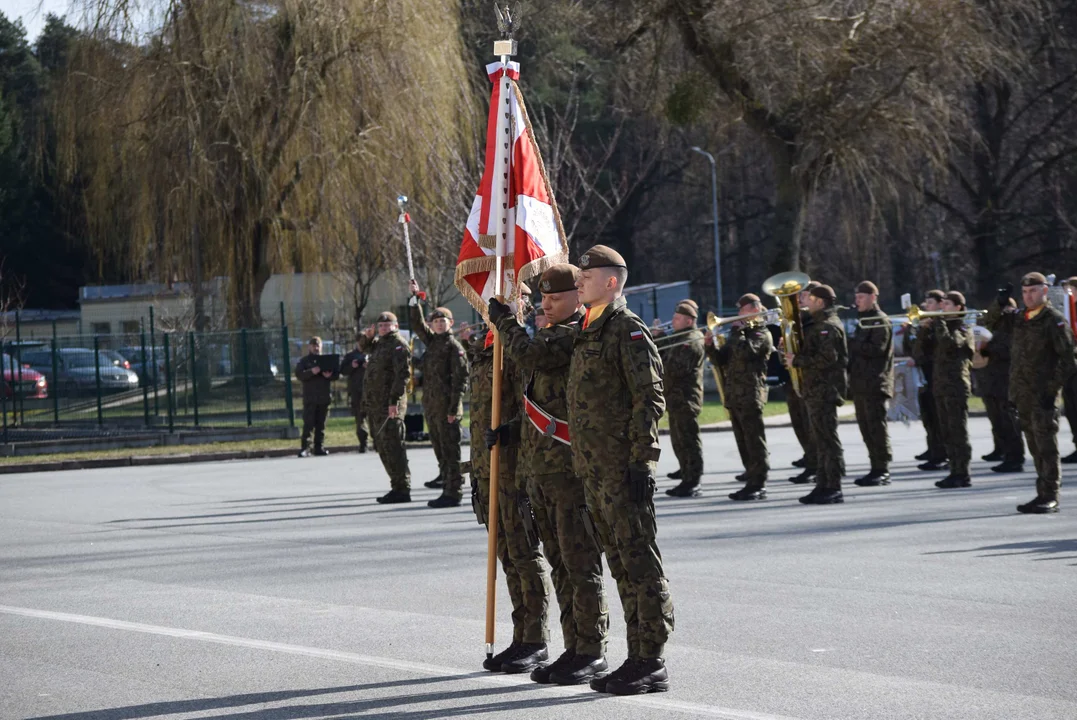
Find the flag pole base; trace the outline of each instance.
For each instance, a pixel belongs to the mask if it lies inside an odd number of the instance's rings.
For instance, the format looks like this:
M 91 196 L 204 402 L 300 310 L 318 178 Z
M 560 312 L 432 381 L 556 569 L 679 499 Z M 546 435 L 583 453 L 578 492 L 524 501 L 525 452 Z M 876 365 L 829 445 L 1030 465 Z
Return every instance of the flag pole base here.
M 487 660 L 492 659 L 493 655 L 493 644 L 489 643 L 485 643 L 485 649 Z

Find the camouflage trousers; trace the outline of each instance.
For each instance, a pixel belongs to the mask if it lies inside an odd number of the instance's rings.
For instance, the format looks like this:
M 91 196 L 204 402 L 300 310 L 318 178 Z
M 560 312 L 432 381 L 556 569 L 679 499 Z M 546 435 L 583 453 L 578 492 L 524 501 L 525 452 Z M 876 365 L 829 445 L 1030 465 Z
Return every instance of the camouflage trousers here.
M 581 655 L 604 656 L 609 624 L 609 616 L 602 574 L 602 552 L 594 526 L 588 514 L 583 483 L 569 472 L 531 477 L 527 483 L 528 494 L 531 499 L 544 554 L 550 566 L 553 585 L 560 611 L 560 620 L 565 648 Z
M 698 418 L 700 412 L 689 407 L 681 407 L 668 410 L 670 438 L 674 453 L 679 463 L 684 484 L 698 485 L 703 471 L 703 464 L 702 443 Z
M 813 400 L 805 400 L 816 456 L 817 487 L 829 489 L 840 489 L 842 477 L 845 471 L 842 445 L 838 432 L 837 405 L 833 402 Z
M 668 639 L 674 628 L 674 609 L 656 538 L 657 530 L 653 497 L 638 503 L 631 498 L 630 490 L 621 473 L 611 474 L 608 467 L 593 468 L 585 479 L 585 489 L 587 504 L 618 591 L 627 628 L 628 657 L 645 658 L 662 657 Z
M 956 475 L 968 475 L 972 452 L 968 430 L 968 399 L 966 395 L 935 396 L 936 415 L 944 444 L 946 455 L 950 463 L 950 473 Z
M 1015 405 L 1006 398 L 994 396 L 984 396 L 983 400 L 991 424 L 994 446 L 994 450 L 1002 453 L 1006 462 L 1024 462 L 1024 445 L 1021 434 L 1020 420 Z
M 764 486 L 769 472 L 769 454 L 766 440 L 762 406 L 755 405 L 741 407 L 727 407 L 729 413 L 736 442 L 749 486 Z
M 361 402 L 353 402 L 351 405 L 351 410 L 355 419 L 356 431 L 356 435 L 360 445 L 366 446 L 368 440 L 368 433 L 364 424 L 366 420 L 366 414 L 363 410 Z
M 946 449 L 942 432 L 937 413 L 936 401 L 929 385 L 919 389 L 918 400 L 921 420 L 926 432 L 929 462 L 942 462 L 946 460 Z
M 433 409 L 424 413 L 430 439 L 439 468 L 439 476 L 444 482 L 443 495 L 461 500 L 463 494 L 463 480 L 460 469 L 461 445 L 460 418 L 450 424 L 447 419 L 448 413 L 439 409 Z
M 791 423 L 798 441 L 804 452 L 804 469 L 809 470 L 816 470 L 818 466 L 813 434 L 811 429 L 808 410 L 805 402 L 793 389 L 792 384 L 786 384 L 787 400 Z
M 1058 437 L 1060 414 L 1058 409 L 1046 410 L 1033 403 L 1026 404 L 1022 403 L 1018 409 L 1022 429 L 1037 472 L 1037 496 L 1058 501 L 1061 485 L 1061 467 Z
M 868 451 L 872 472 L 888 472 L 892 456 L 892 452 L 887 423 L 887 398 L 881 393 L 854 395 L 854 404 L 857 421 L 861 435 Z
M 528 497 L 516 478 L 516 451 L 510 447 L 501 450 L 501 466 L 499 474 L 498 503 L 497 554 L 504 574 L 512 609 L 513 643 L 541 644 L 549 641 L 547 621 L 551 585 L 548 568 L 540 549 L 537 531 L 529 535 L 530 519 L 525 517 L 524 512 L 531 513 Z M 472 472 L 472 486 L 477 489 L 482 523 L 488 523 L 490 491 L 489 477 Z
M 1077 442 L 1077 374 L 1072 374 L 1063 386 L 1062 394 L 1064 403 L 1064 411 L 1076 444 Z
M 367 416 L 373 436 L 374 446 L 390 479 L 391 489 L 404 492 L 410 492 L 410 473 L 405 444 L 405 428 L 403 416 L 391 420 L 385 408 L 368 411 Z

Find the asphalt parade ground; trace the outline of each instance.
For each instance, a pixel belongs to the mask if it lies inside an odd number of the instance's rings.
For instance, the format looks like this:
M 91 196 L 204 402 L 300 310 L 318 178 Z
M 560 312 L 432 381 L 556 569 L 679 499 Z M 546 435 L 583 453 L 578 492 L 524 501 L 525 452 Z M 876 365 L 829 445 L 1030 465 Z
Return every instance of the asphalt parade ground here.
M 924 449 L 922 427 L 891 424 L 896 461 L 893 486 L 863 490 L 847 482 L 843 506 L 802 506 L 795 501 L 807 488 L 785 482 L 799 453 L 790 428 L 768 428 L 773 465 L 770 500 L 746 505 L 726 500 L 739 470 L 732 433 L 705 433 L 705 497 L 689 501 L 666 498 L 664 474 L 676 467 L 666 440 L 657 503 L 660 541 L 676 609 L 676 631 L 667 653 L 671 692 L 630 698 L 603 697 L 584 687 L 539 686 L 522 677 L 482 672 L 486 536 L 469 507 L 431 511 L 422 482 L 437 474 L 431 449 L 409 452 L 417 502 L 384 508 L 373 501 L 388 488 L 376 454 L 12 475 L 0 477 L 0 717 L 81 720 L 224 718 L 235 720 L 349 718 L 726 718 L 738 720 L 935 718 L 1073 720 L 1077 713 L 1077 492 L 1064 481 L 1060 515 L 1020 516 L 1014 506 L 1035 496 L 1033 474 L 996 476 L 977 460 L 971 489 L 942 491 L 933 486 L 943 473 L 920 473 L 911 457 Z M 840 426 L 851 479 L 867 471 L 866 454 L 855 425 Z M 613 668 L 626 656 L 620 607 L 610 580 L 611 633 L 608 656 Z M 498 649 L 512 636 L 507 598 L 499 580 Z M 975 458 L 991 450 L 987 419 L 971 419 Z M 562 651 L 555 611 L 551 612 L 551 657 Z M 1060 439 L 1064 453 L 1074 447 L 1066 428 Z

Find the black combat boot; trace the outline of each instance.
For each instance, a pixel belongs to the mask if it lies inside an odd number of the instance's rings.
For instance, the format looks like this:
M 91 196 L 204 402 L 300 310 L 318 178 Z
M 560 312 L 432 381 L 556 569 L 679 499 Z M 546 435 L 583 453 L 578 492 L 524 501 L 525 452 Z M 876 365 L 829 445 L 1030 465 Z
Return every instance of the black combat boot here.
M 925 450 L 925 451 L 913 457 L 917 460 L 924 461 L 928 460 L 931 456 L 930 450 Z
M 1028 503 L 1017 506 L 1017 511 L 1026 514 L 1044 514 L 1057 513 L 1059 510 L 1059 504 L 1057 500 L 1043 497 L 1039 495 Z
M 739 482 L 747 482 L 748 478 L 748 477 L 747 473 L 743 473 L 735 476 L 735 480 Z
M 971 478 L 967 475 L 962 475 L 950 474 L 945 478 L 935 483 L 936 487 L 943 489 L 949 489 L 966 488 L 971 487 Z
M 313 453 L 315 456 L 328 456 L 330 453 L 321 446 L 315 446 Z
M 789 482 L 796 484 L 804 484 L 815 483 L 817 480 L 817 476 L 816 471 L 809 469 L 805 469 L 799 474 L 793 477 L 789 478 Z
M 425 483 L 424 484 L 425 487 L 431 489 L 444 489 L 444 481 L 439 474 L 439 476 L 432 480 Z
M 535 669 L 543 662 L 548 660 L 549 655 L 546 643 L 536 644 L 530 644 L 526 643 L 519 646 L 517 652 L 509 659 L 502 661 L 501 672 L 508 674 L 517 674 L 529 672 Z
M 1024 471 L 1024 465 L 1023 461 L 1004 461 L 1004 462 L 991 468 L 992 471 L 998 473 L 1020 473 Z
M 410 492 L 404 491 L 391 490 L 389 493 L 376 499 L 379 504 L 389 504 L 406 503 L 411 502 Z
M 791 462 L 792 466 L 802 469 L 806 467 L 806 459 L 803 457 L 799 459 Z
M 575 649 L 570 649 L 564 651 L 559 657 L 552 662 L 547 664 L 541 665 L 532 671 L 530 678 L 532 681 L 540 684 L 548 684 L 552 683 L 551 674 L 569 664 L 575 656 Z
M 561 686 L 578 685 L 588 682 L 600 674 L 605 674 L 609 668 L 605 657 L 577 654 L 570 662 L 554 670 L 550 676 L 550 681 Z
M 679 498 L 696 498 L 701 496 L 702 494 L 698 487 L 698 483 L 693 484 L 683 481 L 676 486 L 665 491 L 668 496 Z
M 622 665 L 612 672 L 596 674 L 589 682 L 589 687 L 596 692 L 605 693 L 607 689 L 608 682 L 616 677 L 623 676 L 626 672 L 630 672 L 637 660 L 631 656 L 626 659 Z
M 675 471 L 667 474 L 667 479 L 682 480 L 682 471 L 683 470 L 679 469 Z
M 358 450 L 359 454 L 365 454 L 368 450 L 368 444 L 365 440 L 360 443 Z
M 1073 464 L 1077 463 L 1077 450 L 1075 452 L 1061 458 L 1061 463 L 1066 464 Z
M 807 495 L 799 499 L 799 503 L 806 504 L 822 505 L 833 504 L 839 504 L 844 502 L 843 494 L 840 489 L 823 488 L 818 487 Z
M 303 444 L 298 454 L 298 458 L 306 458 L 312 456 L 309 447 L 305 444 Z
M 514 656 L 519 649 L 521 645 L 514 642 L 501 652 L 496 654 L 491 657 L 484 660 L 483 665 L 484 669 L 493 672 L 501 672 L 502 663 Z
M 854 481 L 856 485 L 863 487 L 873 487 L 891 485 L 890 474 L 888 471 L 880 470 L 873 470 L 866 475 Z
M 995 462 L 1002 461 L 1005 457 L 1003 452 L 995 448 L 992 452 L 982 456 L 981 459 L 987 462 Z
M 438 498 L 428 501 L 428 507 L 435 508 L 439 508 L 458 507 L 461 503 L 461 499 L 451 497 L 443 493 Z
M 669 681 L 668 672 L 662 658 L 648 658 L 646 659 L 636 659 L 629 668 L 615 677 L 611 676 L 606 683 L 605 692 L 614 695 L 633 695 L 657 692 L 666 692 L 669 688 Z
M 763 500 L 767 498 L 767 493 L 766 488 L 760 485 L 748 485 L 738 491 L 727 495 L 731 500 L 738 501 L 752 501 Z
M 931 461 L 929 460 L 917 466 L 919 470 L 931 472 L 949 469 L 949 464 L 947 460 L 937 461 Z

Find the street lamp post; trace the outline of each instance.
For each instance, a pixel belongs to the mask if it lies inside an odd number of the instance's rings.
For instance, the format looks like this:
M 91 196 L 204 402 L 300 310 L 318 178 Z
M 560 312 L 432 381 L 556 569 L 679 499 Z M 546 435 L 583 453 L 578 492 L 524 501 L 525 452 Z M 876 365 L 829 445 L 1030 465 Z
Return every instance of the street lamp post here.
M 691 150 L 706 157 L 711 164 L 712 187 L 713 235 L 716 281 L 717 304 L 719 317 L 723 315 L 722 290 L 721 257 L 719 235 L 718 187 L 717 182 L 717 165 L 715 157 L 710 153 L 694 145 Z

